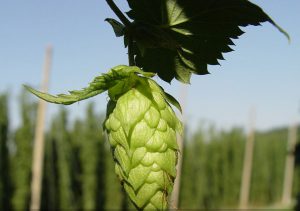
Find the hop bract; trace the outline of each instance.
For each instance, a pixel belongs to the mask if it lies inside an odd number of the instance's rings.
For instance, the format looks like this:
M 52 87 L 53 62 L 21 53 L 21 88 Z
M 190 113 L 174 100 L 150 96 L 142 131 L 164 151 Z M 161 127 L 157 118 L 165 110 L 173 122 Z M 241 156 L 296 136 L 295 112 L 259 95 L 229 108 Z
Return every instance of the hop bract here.
M 171 192 L 176 174 L 176 168 L 178 149 L 176 138 L 176 132 L 181 131 L 181 124 L 168 102 L 162 89 L 151 79 L 138 76 L 135 85 L 116 99 L 111 99 L 108 105 L 107 114 L 107 118 L 104 125 L 107 132 L 112 149 L 112 153 L 115 161 L 115 171 L 130 198 L 137 208 L 142 209 L 166 209 L 168 196 Z

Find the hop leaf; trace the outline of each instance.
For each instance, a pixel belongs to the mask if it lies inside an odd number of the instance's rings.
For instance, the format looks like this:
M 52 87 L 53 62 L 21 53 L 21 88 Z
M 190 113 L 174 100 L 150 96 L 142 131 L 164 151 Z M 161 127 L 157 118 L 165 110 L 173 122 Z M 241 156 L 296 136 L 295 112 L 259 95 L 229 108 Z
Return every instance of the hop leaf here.
M 259 25 L 263 22 L 269 22 L 275 26 L 289 38 L 287 33 L 278 26 L 261 8 L 247 0 L 146 0 L 127 0 L 131 9 L 127 14 L 134 20 L 134 24 L 131 30 L 132 35 L 136 41 L 136 45 L 139 50 L 136 51 L 136 64 L 144 69 L 144 71 L 156 72 L 165 81 L 170 82 L 174 77 L 184 83 L 188 83 L 192 73 L 203 75 L 208 73 L 207 64 L 213 65 L 218 64 L 218 61 L 223 59 L 222 53 L 232 51 L 229 45 L 234 45 L 231 39 L 237 39 L 244 32 L 239 28 L 251 25 Z

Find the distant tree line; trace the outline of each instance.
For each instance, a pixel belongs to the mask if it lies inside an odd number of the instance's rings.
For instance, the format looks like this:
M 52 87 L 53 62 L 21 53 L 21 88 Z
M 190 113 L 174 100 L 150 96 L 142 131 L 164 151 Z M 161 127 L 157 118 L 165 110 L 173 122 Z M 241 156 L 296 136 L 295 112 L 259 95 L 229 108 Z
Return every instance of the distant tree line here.
M 103 115 L 95 113 L 94 106 L 91 102 L 87 107 L 84 119 L 78 119 L 73 122 L 69 122 L 67 110 L 63 108 L 52 118 L 50 126 L 46 133 L 42 199 L 42 210 L 60 210 L 64 209 L 79 210 L 100 210 L 117 209 L 128 210 L 134 208 L 124 193 L 114 172 L 114 166 L 109 146 L 102 129 Z M 184 140 L 183 163 L 179 208 L 186 209 L 213 208 L 234 208 L 238 207 L 246 134 L 240 127 L 224 131 L 213 128 L 200 127 L 195 133 Z M 24 92 L 20 98 L 20 109 L 21 123 L 14 131 L 9 128 L 10 122 L 8 100 L 8 94 L 0 94 L 0 210 L 29 210 L 32 152 L 36 115 L 36 102 Z M 281 198 L 288 131 L 286 127 L 266 132 L 256 132 L 250 196 L 250 202 L 252 206 L 263 206 L 279 202 Z M 300 192 L 300 168 L 297 166 L 294 177 L 293 196 Z

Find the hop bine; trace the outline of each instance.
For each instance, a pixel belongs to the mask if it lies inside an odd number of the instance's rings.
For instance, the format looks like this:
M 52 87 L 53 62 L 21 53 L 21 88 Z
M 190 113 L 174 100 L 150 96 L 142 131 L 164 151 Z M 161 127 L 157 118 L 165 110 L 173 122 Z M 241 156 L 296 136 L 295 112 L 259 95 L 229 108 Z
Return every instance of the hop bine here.
M 168 197 L 172 190 L 174 181 L 176 176 L 176 168 L 178 152 L 178 147 L 176 139 L 176 134 L 182 132 L 182 124 L 176 116 L 169 103 L 173 104 L 180 110 L 180 105 L 172 96 L 168 94 L 151 78 L 154 74 L 150 73 L 146 73 L 137 67 L 117 66 L 107 73 L 95 78 L 93 82 L 85 89 L 78 91 L 71 91 L 69 95 L 59 95 L 55 96 L 40 92 L 26 86 L 27 89 L 39 97 L 49 102 L 68 105 L 101 93 L 107 90 L 110 98 L 107 107 L 107 112 L 103 127 L 107 132 L 112 151 L 113 158 L 115 162 L 115 171 L 119 178 L 122 185 L 137 209 L 142 210 L 152 209 L 163 210 L 167 208 L 168 202 Z

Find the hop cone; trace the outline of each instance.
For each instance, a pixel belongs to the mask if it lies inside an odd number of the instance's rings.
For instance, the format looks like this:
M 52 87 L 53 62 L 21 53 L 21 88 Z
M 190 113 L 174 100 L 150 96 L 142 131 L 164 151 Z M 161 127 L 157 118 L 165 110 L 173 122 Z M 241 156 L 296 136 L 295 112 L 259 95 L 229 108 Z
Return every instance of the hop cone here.
M 168 196 L 171 192 L 176 174 L 176 168 L 178 148 L 176 140 L 176 132 L 181 130 L 181 124 L 177 117 L 165 98 L 165 94 L 161 88 L 152 80 L 148 78 L 140 77 L 136 84 L 123 94 L 116 99 L 109 101 L 107 112 L 107 117 L 104 126 L 107 131 L 115 163 L 115 172 L 119 177 L 124 188 L 132 201 L 138 209 L 157 209 L 162 210 L 167 208 L 167 202 Z
M 113 68 L 107 73 L 97 77 L 84 89 L 75 91 L 71 91 L 67 94 L 52 95 L 35 90 L 28 86 L 25 86 L 28 90 L 37 96 L 49 102 L 68 105 L 94 96 L 102 93 L 108 91 L 110 99 L 107 108 L 107 116 L 103 126 L 107 131 L 115 163 L 115 170 L 120 179 L 123 186 L 132 201 L 137 208 L 141 210 L 146 209 L 157 209 L 162 210 L 167 208 L 167 202 L 168 196 L 171 192 L 176 174 L 176 168 L 178 148 L 176 140 L 176 133 L 181 132 L 182 128 L 181 124 L 169 104 L 170 102 L 180 110 L 180 104 L 171 96 L 163 91 L 163 89 L 150 78 L 155 74 L 151 73 L 143 72 L 140 68 L 121 65 Z

